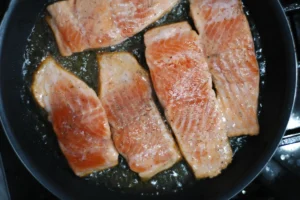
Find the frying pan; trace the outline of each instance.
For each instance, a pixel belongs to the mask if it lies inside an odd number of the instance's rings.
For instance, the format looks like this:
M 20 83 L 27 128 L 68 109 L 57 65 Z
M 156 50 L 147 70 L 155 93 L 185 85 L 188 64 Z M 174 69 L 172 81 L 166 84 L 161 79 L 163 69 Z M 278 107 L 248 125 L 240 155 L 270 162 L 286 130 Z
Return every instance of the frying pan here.
M 209 199 L 230 199 L 250 183 L 261 171 L 272 156 L 278 145 L 285 131 L 293 105 L 295 96 L 297 71 L 296 70 L 296 58 L 293 40 L 288 22 L 280 3 L 276 0 L 266 0 L 262 1 L 244 0 L 244 3 L 251 13 L 260 35 L 266 61 L 266 71 L 264 88 L 261 92 L 261 100 L 262 108 L 259 121 L 261 129 L 259 136 L 248 138 L 246 144 L 238 151 L 229 167 L 219 176 L 215 178 L 198 181 L 194 185 L 174 194 L 170 193 L 160 196 L 148 197 L 159 199 L 169 198 L 178 199 L 186 198 Z M 138 198 L 142 196 L 111 191 L 102 185 L 91 184 L 83 179 L 77 177 L 68 171 L 68 166 L 65 160 L 56 156 L 57 146 L 42 146 L 37 139 L 38 130 L 34 127 L 40 122 L 32 115 L 27 113 L 31 107 L 21 100 L 22 90 L 24 83 L 22 74 L 23 56 L 28 37 L 37 19 L 38 15 L 50 1 L 22 0 L 12 0 L 1 27 L 0 36 L 0 107 L 1 121 L 10 142 L 16 153 L 25 166 L 40 183 L 59 198 L 64 199 L 105 199 L 109 198 L 118 199 L 133 199 Z

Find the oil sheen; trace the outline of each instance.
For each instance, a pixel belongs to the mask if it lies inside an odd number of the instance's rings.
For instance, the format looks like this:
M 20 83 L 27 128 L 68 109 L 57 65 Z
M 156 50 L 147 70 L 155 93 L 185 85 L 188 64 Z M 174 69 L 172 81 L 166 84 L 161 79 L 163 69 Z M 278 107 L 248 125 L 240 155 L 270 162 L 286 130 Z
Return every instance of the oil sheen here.
M 68 70 L 76 75 L 96 91 L 98 91 L 98 68 L 96 58 L 97 53 L 105 52 L 124 51 L 131 52 L 145 69 L 149 72 L 146 62 L 144 53 L 145 49 L 143 38 L 144 33 L 151 28 L 166 24 L 188 20 L 193 27 L 193 23 L 189 15 L 189 4 L 187 0 L 182 0 L 173 10 L 138 34 L 117 45 L 106 48 L 91 50 L 74 54 L 69 57 L 62 57 L 59 52 L 52 32 L 44 18 L 47 13 L 44 9 L 37 19 L 36 23 L 29 37 L 26 49 L 24 53 L 23 75 L 25 84 L 23 89 L 21 98 L 23 103 L 28 108 L 28 112 L 37 122 L 35 129 L 38 134 L 37 140 L 41 148 L 50 149 L 47 156 L 54 154 L 56 159 L 63 159 L 63 156 L 58 147 L 55 136 L 50 123 L 48 122 L 46 113 L 41 109 L 37 108 L 34 103 L 29 89 L 32 82 L 32 77 L 36 69 L 43 59 L 48 55 L 52 56 Z M 124 158 L 119 157 L 119 166 L 99 172 L 95 172 L 84 178 L 87 184 L 93 184 L 100 187 L 105 186 L 111 190 L 129 193 L 138 193 L 142 195 L 156 195 L 177 192 L 195 183 L 195 179 L 190 168 L 184 160 L 176 164 L 171 168 L 160 173 L 147 181 L 141 181 L 137 174 L 130 170 Z M 261 46 L 259 34 L 248 10 L 244 8 L 249 21 L 255 45 L 257 58 L 259 64 L 261 78 L 260 91 L 264 90 L 264 79 L 266 71 L 266 64 Z M 230 139 L 231 145 L 235 155 L 247 142 L 247 136 L 243 136 Z M 156 96 L 154 97 L 161 112 L 163 113 Z M 259 114 L 262 105 L 259 103 Z M 68 168 L 66 162 L 64 167 Z M 70 169 L 67 170 L 72 173 Z

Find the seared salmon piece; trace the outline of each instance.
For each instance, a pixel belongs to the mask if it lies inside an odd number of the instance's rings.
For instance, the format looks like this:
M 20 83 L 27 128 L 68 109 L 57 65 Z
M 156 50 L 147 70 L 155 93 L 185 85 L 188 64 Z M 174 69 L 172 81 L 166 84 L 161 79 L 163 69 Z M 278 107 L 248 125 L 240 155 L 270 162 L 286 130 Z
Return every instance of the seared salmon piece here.
M 149 78 L 147 72 L 141 67 L 133 56 L 129 53 L 122 52 L 120 53 L 106 53 L 98 56 L 98 61 L 100 70 L 100 97 L 108 116 L 109 123 L 110 123 L 115 146 L 121 155 L 125 157 L 131 169 L 139 174 L 142 179 L 148 179 L 160 172 L 172 166 L 181 159 L 180 153 L 172 136 L 170 131 L 164 122 L 155 104 L 152 95 L 152 91 Z
M 180 0 L 68 0 L 66 1 L 60 1 L 48 6 L 47 9 L 50 14 L 46 18 L 47 21 L 54 33 L 60 52 L 64 56 L 68 56 L 76 52 L 81 52 L 84 50 L 105 47 L 121 43 L 123 41 L 141 31 L 146 27 L 160 18 L 174 7 Z
M 82 81 L 69 72 L 65 70 L 51 57 L 47 57 L 36 71 L 31 89 L 35 99 L 39 105 L 47 111 L 49 119 L 52 124 L 58 140 L 59 145 L 69 164 L 72 169 L 77 176 L 83 176 L 95 171 L 97 171 L 112 167 L 118 164 L 118 154 L 112 142 L 110 129 L 105 111 L 95 92 Z
M 236 49 L 231 51 L 225 52 L 218 55 L 212 56 L 208 59 L 211 72 L 213 75 L 213 81 L 217 90 L 217 98 L 226 120 L 227 134 L 230 137 L 244 135 L 257 135 L 259 132 L 259 125 L 257 116 L 258 102 L 259 78 L 259 71 L 254 51 L 245 49 Z
M 220 173 L 232 160 L 232 151 L 226 133 L 225 127 L 215 94 L 212 88 L 212 79 L 204 53 L 199 41 L 199 36 L 191 28 L 187 22 L 182 22 L 156 28 L 149 31 L 145 34 L 144 38 L 146 46 L 146 57 L 154 87 L 158 97 L 164 109 L 166 117 L 174 132 L 182 153 L 186 160 L 193 170 L 196 178 L 214 177 Z
M 226 120 L 226 126 L 228 136 L 255 135 L 259 134 L 259 125 L 257 117 L 259 86 L 259 67 L 255 56 L 254 45 L 251 33 L 247 19 L 243 11 L 241 0 L 190 0 L 191 4 L 191 13 L 196 27 L 200 35 L 206 56 L 209 58 L 209 67 L 213 77 L 213 81 L 217 92 L 217 98 Z
M 243 11 L 242 4 L 240 0 L 190 0 L 191 15 L 198 32 L 201 38 L 201 41 L 204 45 L 204 50 L 207 56 L 209 56 L 227 51 L 231 49 L 241 48 L 240 47 L 249 49 L 253 50 L 254 48 L 253 41 L 247 19 Z

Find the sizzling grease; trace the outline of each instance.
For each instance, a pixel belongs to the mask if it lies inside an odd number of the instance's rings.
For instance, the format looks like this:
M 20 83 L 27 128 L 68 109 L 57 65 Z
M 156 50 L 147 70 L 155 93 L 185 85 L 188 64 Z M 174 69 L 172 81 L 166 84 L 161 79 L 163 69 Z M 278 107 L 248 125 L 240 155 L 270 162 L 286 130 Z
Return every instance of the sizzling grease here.
M 187 0 L 182 0 L 180 4 L 173 9 L 172 11 L 143 31 L 135 36 L 118 45 L 98 50 L 93 50 L 75 54 L 69 57 L 64 57 L 60 56 L 53 34 L 44 19 L 46 13 L 43 11 L 38 18 L 36 24 L 33 28 L 31 34 L 28 38 L 28 43 L 24 55 L 23 75 L 25 84 L 22 94 L 22 101 L 28 108 L 31 115 L 39 122 L 35 128 L 39 135 L 39 143 L 41 147 L 50 149 L 57 159 L 61 159 L 63 157 L 56 143 L 56 139 L 50 124 L 47 120 L 46 113 L 40 109 L 40 113 L 34 112 L 35 108 L 29 89 L 32 81 L 32 75 L 43 58 L 50 54 L 61 64 L 84 81 L 97 92 L 98 90 L 98 70 L 96 54 L 100 52 L 127 51 L 133 53 L 144 68 L 148 71 L 144 55 L 145 47 L 143 43 L 143 35 L 149 28 L 181 21 L 188 20 L 192 25 L 192 21 L 189 15 L 189 4 Z M 130 170 L 124 158 L 120 157 L 120 162 L 117 167 L 92 174 L 84 179 L 90 184 L 101 185 L 117 191 L 133 193 L 141 193 L 144 195 L 156 195 L 164 193 L 175 192 L 179 191 L 186 187 L 195 183 L 195 180 L 192 172 L 184 160 L 176 164 L 171 168 L 157 175 L 145 183 L 139 179 L 138 175 Z M 266 71 L 266 64 L 260 42 L 260 36 L 253 21 L 249 15 L 249 11 L 245 9 L 246 14 L 248 18 L 253 36 L 256 49 L 256 53 L 260 68 L 261 82 L 260 92 L 263 90 L 264 78 Z M 230 140 L 234 154 L 246 143 L 247 136 L 232 138 Z M 71 173 L 67 165 L 63 166 L 56 166 L 59 168 L 65 168 Z M 158 101 L 156 102 L 160 108 Z M 260 103 L 259 108 L 262 108 Z

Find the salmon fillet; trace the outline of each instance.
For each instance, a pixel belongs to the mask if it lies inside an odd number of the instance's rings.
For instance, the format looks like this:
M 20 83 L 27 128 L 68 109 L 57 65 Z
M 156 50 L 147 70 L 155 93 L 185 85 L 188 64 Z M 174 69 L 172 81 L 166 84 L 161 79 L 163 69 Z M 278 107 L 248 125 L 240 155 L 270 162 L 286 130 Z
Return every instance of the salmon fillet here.
M 180 0 L 96 0 L 69 0 L 67 1 L 60 1 L 48 6 L 47 9 L 50 14 L 46 19 L 48 23 L 53 31 L 60 51 L 63 56 L 68 56 L 76 52 L 81 52 L 84 50 L 105 47 L 117 44 L 134 35 L 142 30 L 149 25 L 157 20 L 173 8 Z
M 253 40 L 247 19 L 243 11 L 241 0 L 190 0 L 191 4 L 191 15 L 201 38 L 201 43 L 204 45 L 205 53 L 208 58 L 210 71 L 213 76 L 213 80 L 217 93 L 217 98 L 226 121 L 227 136 L 256 135 L 259 133 L 259 125 L 257 117 L 259 86 L 259 69 L 255 54 Z
M 170 131 L 164 122 L 156 106 L 152 97 L 152 91 L 147 72 L 143 70 L 136 60 L 131 54 L 123 52 L 124 53 L 108 53 L 97 56 L 100 69 L 100 97 L 107 113 L 113 136 L 113 140 L 116 148 L 127 160 L 131 170 L 138 173 L 142 179 L 148 179 L 160 172 L 170 167 L 180 160 L 181 156 L 178 150 Z
M 82 81 L 62 68 L 53 58 L 47 57 L 41 64 L 34 76 L 32 87 L 32 92 L 38 104 L 48 112 L 49 119 L 52 123 L 60 147 L 74 173 L 79 176 L 83 176 L 93 172 L 112 167 L 118 164 L 118 154 L 113 144 L 106 114 L 102 105 L 95 92 Z
M 246 48 L 251 50 L 255 49 L 254 48 L 253 42 L 249 26 L 246 16 L 244 14 L 241 1 L 239 0 L 190 0 L 191 15 L 194 21 L 197 30 L 201 38 L 201 42 L 203 43 L 204 47 L 205 54 L 209 56 L 227 51 L 231 49 L 241 48 Z
M 164 109 L 166 117 L 174 132 L 182 153 L 185 158 L 193 170 L 196 178 L 214 177 L 220 173 L 232 160 L 232 151 L 227 136 L 221 113 L 218 106 L 216 97 L 212 87 L 212 81 L 207 62 L 202 49 L 200 45 L 199 38 L 195 31 L 192 31 L 190 25 L 186 22 L 183 22 L 160 27 L 151 30 L 146 33 L 144 37 L 146 46 L 146 57 L 154 87 L 158 97 Z
M 259 128 L 257 114 L 259 78 L 259 73 L 255 53 L 245 49 L 237 49 L 230 51 L 213 56 L 208 59 L 210 68 L 213 75 L 213 79 L 217 92 L 217 98 L 220 106 L 226 119 L 227 135 L 230 137 L 244 135 L 255 135 L 259 133 Z

